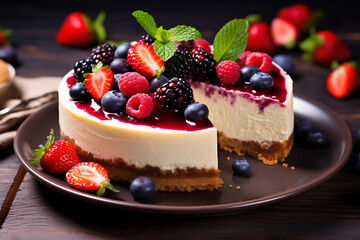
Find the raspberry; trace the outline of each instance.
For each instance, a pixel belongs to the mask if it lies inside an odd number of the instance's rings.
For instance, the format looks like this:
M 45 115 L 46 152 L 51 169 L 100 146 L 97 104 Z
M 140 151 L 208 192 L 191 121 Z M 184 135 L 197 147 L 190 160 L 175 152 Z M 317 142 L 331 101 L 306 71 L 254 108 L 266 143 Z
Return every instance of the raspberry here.
M 195 47 L 199 47 L 203 48 L 206 52 L 211 53 L 211 49 L 210 45 L 208 41 L 204 39 L 200 40 L 194 40 L 194 43 Z
M 138 119 L 143 118 L 145 118 L 150 115 L 152 111 L 154 106 L 153 103 L 153 98 L 147 94 L 143 93 L 138 93 L 134 95 L 133 95 L 128 101 L 126 105 L 126 111 L 128 115 Z
M 126 97 L 130 97 L 138 93 L 145 93 L 149 92 L 149 84 L 145 77 L 136 72 L 129 72 L 122 74 L 119 78 L 118 83 L 119 89 Z
M 217 76 L 220 82 L 224 84 L 235 84 L 238 80 L 240 76 L 240 66 L 235 62 L 230 60 L 226 60 L 221 62 L 217 65 L 216 70 Z
M 246 60 L 248 57 L 252 52 L 247 50 L 245 50 L 239 57 L 236 61 L 240 67 L 241 68 L 245 66 Z
M 271 58 L 268 54 L 259 52 L 253 52 L 248 56 L 246 60 L 245 65 L 253 65 L 259 68 L 262 72 L 269 73 L 271 72 L 273 67 Z

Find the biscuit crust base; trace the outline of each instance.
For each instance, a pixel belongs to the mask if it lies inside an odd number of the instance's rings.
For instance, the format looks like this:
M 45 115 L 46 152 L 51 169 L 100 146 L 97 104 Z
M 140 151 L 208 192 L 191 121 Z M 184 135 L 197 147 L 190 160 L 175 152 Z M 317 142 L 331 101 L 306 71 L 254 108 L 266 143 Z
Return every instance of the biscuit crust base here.
M 220 148 L 226 151 L 230 152 L 234 152 L 240 155 L 248 155 L 256 158 L 260 160 L 267 165 L 273 165 L 279 162 L 283 162 L 289 154 L 293 144 L 294 138 L 294 133 L 292 133 L 286 141 L 282 142 L 277 142 L 265 141 L 261 143 L 257 142 L 249 141 L 241 141 L 237 139 L 232 139 L 227 137 L 222 133 L 218 131 L 218 141 Z
M 65 135 L 61 131 L 61 137 L 66 141 L 71 143 L 75 148 L 78 154 L 80 161 L 84 162 L 89 161 L 97 162 L 106 168 L 112 180 L 121 182 L 128 185 L 133 179 L 139 176 L 146 176 L 150 178 L 154 181 L 156 190 L 159 191 L 188 191 L 188 192 L 200 190 L 212 191 L 219 188 L 222 184 L 222 181 L 219 176 L 219 170 L 214 168 L 208 169 L 203 168 L 201 169 L 192 167 L 182 168 L 177 168 L 173 171 L 169 170 L 163 170 L 158 167 L 146 165 L 146 166 L 140 168 L 134 165 L 128 165 L 125 160 L 121 158 L 113 159 L 102 159 L 95 157 L 92 153 L 85 151 L 78 146 L 75 140 Z

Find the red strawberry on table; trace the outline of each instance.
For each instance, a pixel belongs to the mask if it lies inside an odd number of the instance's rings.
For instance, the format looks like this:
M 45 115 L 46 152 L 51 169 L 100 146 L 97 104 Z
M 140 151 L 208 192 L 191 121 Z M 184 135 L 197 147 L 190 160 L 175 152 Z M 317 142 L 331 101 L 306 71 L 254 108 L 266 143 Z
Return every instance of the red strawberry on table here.
M 349 63 L 344 63 L 330 73 L 327 79 L 326 84 L 327 89 L 332 96 L 339 99 L 344 98 L 348 96 L 354 92 L 358 87 L 359 81 L 359 75 L 356 69 L 356 67 Z
M 274 18 L 271 23 L 271 35 L 276 46 L 284 47 L 287 48 L 291 49 L 291 48 L 295 47 L 298 38 L 299 32 L 295 25 L 288 21 L 281 18 Z
M 8 38 L 11 34 L 13 32 L 9 29 L 7 29 L 0 27 L 0 46 L 9 45 L 9 41 Z
M 99 62 L 99 63 L 93 66 L 93 73 L 90 73 L 86 75 L 84 83 L 85 87 L 87 90 L 96 101 L 99 101 L 105 93 L 109 91 L 112 86 L 114 82 L 114 75 L 112 71 L 108 68 L 104 67 L 103 66 L 102 62 Z
M 93 22 L 88 16 L 81 12 L 72 12 L 67 16 L 62 25 L 58 31 L 56 36 L 56 40 L 59 44 L 72 47 L 88 47 L 93 45 L 93 44 L 105 41 L 106 37 L 106 33 L 105 29 L 102 25 L 105 18 L 105 14 L 103 12 L 99 14 L 98 18 Z
M 70 168 L 79 163 L 79 159 L 74 147 L 69 143 L 62 140 L 54 141 L 54 137 L 53 130 L 51 130 L 50 134 L 47 138 L 47 142 L 43 145 L 39 145 L 39 149 L 33 150 L 33 153 L 38 156 L 33 160 L 34 165 L 35 164 L 40 161 L 40 165 L 44 171 L 54 174 L 63 174 L 67 172 Z
M 143 42 L 138 42 L 134 45 L 132 45 L 128 51 L 127 60 L 133 70 L 148 78 L 150 78 L 156 75 L 161 73 L 164 69 L 164 63 L 162 59 L 156 54 L 153 47 Z
M 66 174 L 66 180 L 69 184 L 75 188 L 83 191 L 92 192 L 97 192 L 97 196 L 102 196 L 105 192 L 106 188 L 111 190 L 115 192 L 120 192 L 112 186 L 110 182 L 109 176 L 107 171 L 104 167 L 97 163 L 93 162 L 81 162 L 71 168 Z
M 277 17 L 286 20 L 291 23 L 295 25 L 298 29 L 304 29 L 309 23 L 311 19 L 312 13 L 311 9 L 306 5 L 302 3 L 298 3 L 292 5 L 281 8 L 277 13 Z
M 352 54 L 350 49 L 334 32 L 327 30 L 323 30 L 316 33 L 312 33 L 309 38 L 300 43 L 300 48 L 305 52 L 304 57 L 310 59 L 312 59 L 316 63 L 327 65 L 334 61 L 342 62 L 350 59 Z
M 250 51 L 255 51 L 262 52 L 266 53 L 270 55 L 273 54 L 274 50 L 274 42 L 273 42 L 271 34 L 269 25 L 267 23 L 259 21 L 260 22 L 255 22 L 251 24 L 250 24 L 248 32 L 248 38 L 247 47 L 246 49 Z

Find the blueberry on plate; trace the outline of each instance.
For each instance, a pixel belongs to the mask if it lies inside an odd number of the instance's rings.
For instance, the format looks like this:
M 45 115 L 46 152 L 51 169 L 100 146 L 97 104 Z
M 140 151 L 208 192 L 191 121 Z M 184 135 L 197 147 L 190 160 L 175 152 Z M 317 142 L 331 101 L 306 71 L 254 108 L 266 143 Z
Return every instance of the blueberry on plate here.
M 295 66 L 291 58 L 287 55 L 282 54 L 278 54 L 278 55 L 273 56 L 272 60 L 276 63 L 284 70 L 290 75 L 293 75 L 295 72 Z
M 240 81 L 249 82 L 251 77 L 256 73 L 261 71 L 260 70 L 258 67 L 251 65 L 247 65 L 249 66 L 245 66 L 241 68 L 240 73 Z
M 269 74 L 262 72 L 257 72 L 251 76 L 250 80 L 250 84 L 254 90 L 266 90 L 272 87 L 273 85 L 273 78 Z
M 321 132 L 319 131 L 311 131 L 305 135 L 305 141 L 308 146 L 312 148 L 321 148 L 326 147 L 328 143 L 327 140 L 326 136 Z
M 86 88 L 85 87 L 82 82 L 77 82 L 70 88 L 69 93 L 69 94 L 72 100 L 77 101 L 83 102 L 89 100 L 90 100 L 91 96 L 88 92 Z
M 244 159 L 237 159 L 232 165 L 232 169 L 236 175 L 245 175 L 249 173 L 250 169 L 250 165 L 248 161 Z
M 149 86 L 150 92 L 155 92 L 157 88 L 161 86 L 169 81 L 165 76 L 161 75 L 159 78 L 155 78 L 151 80 Z
M 132 69 L 130 65 L 127 60 L 128 59 L 122 58 L 116 58 L 111 62 L 109 67 L 111 71 L 115 74 L 120 73 L 124 73 L 132 71 Z
M 200 121 L 205 119 L 208 117 L 209 113 L 208 107 L 205 104 L 196 102 L 198 103 L 193 103 L 186 107 L 184 114 L 185 119 L 193 122 Z
M 115 59 L 118 58 L 127 58 L 127 54 L 129 49 L 131 46 L 132 45 L 128 42 L 126 42 L 121 44 L 116 48 L 116 49 L 114 53 L 114 57 Z
M 131 193 L 135 200 L 144 200 L 148 199 L 153 196 L 153 195 L 155 192 L 155 185 L 153 181 L 149 178 L 145 176 L 139 176 L 132 181 L 129 188 Z
M 6 62 L 14 66 L 20 65 L 18 59 L 17 54 L 14 48 L 10 46 L 3 46 L 1 47 L 0 48 L 0 59 L 1 59 Z
M 128 102 L 128 98 L 121 93 L 120 91 L 113 90 L 104 94 L 102 98 L 101 99 L 101 103 L 103 110 L 109 113 L 115 113 L 120 114 L 124 109 L 125 111 L 127 100 Z
M 306 119 L 296 119 L 294 123 L 294 130 L 295 136 L 305 136 L 305 135 L 313 130 L 313 126 L 311 122 L 312 121 L 310 121 Z

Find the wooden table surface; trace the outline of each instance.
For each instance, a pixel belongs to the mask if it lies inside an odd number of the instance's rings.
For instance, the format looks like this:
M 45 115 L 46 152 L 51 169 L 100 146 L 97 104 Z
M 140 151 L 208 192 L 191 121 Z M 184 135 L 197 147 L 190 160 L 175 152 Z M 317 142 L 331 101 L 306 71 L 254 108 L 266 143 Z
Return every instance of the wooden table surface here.
M 0 214 L 1 225 L 0 232 L 0 239 L 201 239 L 235 239 L 240 238 L 267 239 L 359 239 L 360 233 L 360 175 L 344 169 L 325 182 L 306 192 L 286 200 L 261 208 L 236 214 L 208 217 L 177 217 L 138 213 L 96 205 L 64 195 L 41 184 L 28 173 L 22 180 L 22 170 L 13 149 L 0 151 L 0 204 L 3 204 Z M 18 1 L 8 2 L 1 6 L 0 25 L 13 29 L 12 39 L 22 63 L 17 69 L 17 75 L 26 77 L 47 76 L 62 76 L 73 66 L 74 62 L 88 56 L 89 50 L 68 48 L 56 44 L 54 38 L 57 30 L 68 13 L 77 10 L 83 11 L 94 18 L 100 10 L 104 9 L 107 14 L 105 25 L 108 31 L 108 39 L 119 41 L 137 39 L 143 32 L 130 13 L 134 10 L 142 9 L 150 12 L 159 24 L 167 28 L 180 24 L 192 25 L 201 31 L 204 37 L 211 41 L 219 28 L 229 20 L 255 13 L 263 13 L 264 20 L 270 22 L 276 11 L 285 4 L 266 1 L 244 3 L 218 2 L 213 5 L 187 1 L 178 1 L 166 4 L 149 0 L 141 6 L 139 2 L 129 3 L 110 1 L 73 2 L 65 0 L 49 4 L 44 1 Z M 352 97 L 342 100 L 336 100 L 327 93 L 324 82 L 331 69 L 302 60 L 298 51 L 287 52 L 293 57 L 298 72 L 294 79 L 294 92 L 308 96 L 327 105 L 336 111 L 348 124 L 352 131 L 360 127 L 360 93 L 359 89 Z M 340 6 L 318 2 L 308 4 L 314 9 L 323 9 L 326 14 L 319 27 L 334 30 L 349 44 L 354 54 L 354 59 L 360 62 L 359 36 L 360 32 L 360 15 L 355 7 L 345 1 Z

